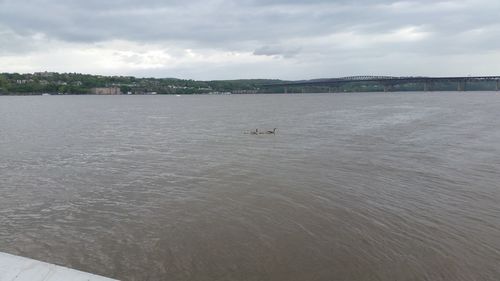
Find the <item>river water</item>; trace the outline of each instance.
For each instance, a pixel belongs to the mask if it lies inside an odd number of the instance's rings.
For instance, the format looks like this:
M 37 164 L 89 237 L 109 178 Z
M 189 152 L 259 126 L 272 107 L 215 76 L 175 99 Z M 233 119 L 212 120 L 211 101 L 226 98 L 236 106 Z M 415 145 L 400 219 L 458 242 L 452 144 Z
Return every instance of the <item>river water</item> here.
M 386 93 L 286 95 L 176 96 L 90 96 L 0 97 L 0 250 L 123 280 L 339 280 L 354 281 L 393 280 L 500 280 L 500 94 L 495 92 L 435 93 Z M 269 129 L 278 128 L 276 135 L 249 135 L 242 132 L 256 128 Z

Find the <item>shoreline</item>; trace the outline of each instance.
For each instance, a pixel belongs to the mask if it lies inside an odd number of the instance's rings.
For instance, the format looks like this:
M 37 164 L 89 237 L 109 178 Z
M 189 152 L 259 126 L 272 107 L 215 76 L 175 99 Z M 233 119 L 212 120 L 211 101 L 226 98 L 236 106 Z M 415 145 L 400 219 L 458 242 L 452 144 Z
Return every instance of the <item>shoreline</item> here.
M 241 96 L 264 95 L 291 95 L 314 94 L 350 94 L 373 93 L 424 93 L 455 92 L 460 93 L 471 92 L 489 92 L 496 93 L 500 92 L 495 90 L 467 90 L 463 91 L 451 90 L 420 91 L 414 90 L 416 91 L 386 91 L 388 92 L 380 91 L 354 91 L 332 92 L 291 92 L 285 93 L 281 92 L 265 93 L 261 93 L 243 94 L 239 93 L 217 94 L 204 93 L 184 94 L 114 94 L 74 94 L 70 93 L 60 94 L 38 93 L 0 93 L 0 97 L 27 96 L 225 96 L 236 95 Z

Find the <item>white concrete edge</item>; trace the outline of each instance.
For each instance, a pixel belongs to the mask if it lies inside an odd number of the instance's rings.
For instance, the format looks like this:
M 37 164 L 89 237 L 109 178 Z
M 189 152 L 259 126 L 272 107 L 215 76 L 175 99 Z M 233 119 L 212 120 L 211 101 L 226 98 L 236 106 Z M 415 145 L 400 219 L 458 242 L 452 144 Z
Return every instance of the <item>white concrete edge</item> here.
M 104 277 L 51 264 L 5 253 L 0 252 L 0 281 L 119 281 L 117 280 Z

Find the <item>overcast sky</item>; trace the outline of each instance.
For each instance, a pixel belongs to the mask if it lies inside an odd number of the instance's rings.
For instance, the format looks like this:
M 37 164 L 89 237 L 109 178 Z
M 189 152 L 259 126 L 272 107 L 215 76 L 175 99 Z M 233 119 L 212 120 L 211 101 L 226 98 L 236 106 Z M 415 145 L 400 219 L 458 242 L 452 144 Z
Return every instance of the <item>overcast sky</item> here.
M 170 77 L 198 79 L 271 78 L 294 79 L 337 77 L 356 75 L 430 75 L 437 76 L 460 75 L 500 75 L 500 0 L 403 1 L 381 0 L 182 0 L 0 0 L 0 72 L 30 72 L 41 71 L 78 72 L 109 75 L 132 75 L 142 77 Z

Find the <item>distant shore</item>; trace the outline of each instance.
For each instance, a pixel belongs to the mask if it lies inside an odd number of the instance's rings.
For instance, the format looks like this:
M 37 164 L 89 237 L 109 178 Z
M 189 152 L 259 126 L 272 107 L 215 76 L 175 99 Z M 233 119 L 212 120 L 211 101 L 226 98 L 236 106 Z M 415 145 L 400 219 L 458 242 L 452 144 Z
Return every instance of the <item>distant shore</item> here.
M 39 95 L 87 95 L 91 94 L 100 95 L 194 95 L 198 94 L 211 95 L 248 94 L 340 93 L 363 92 L 409 92 L 432 91 L 491 91 L 500 89 L 500 77 L 458 77 L 399 77 L 377 76 L 362 76 L 339 78 L 290 81 L 274 79 L 250 79 L 201 81 L 171 78 L 139 78 L 128 76 L 106 76 L 72 73 L 38 72 L 25 74 L 11 73 L 0 73 L 0 95 L 20 96 Z

